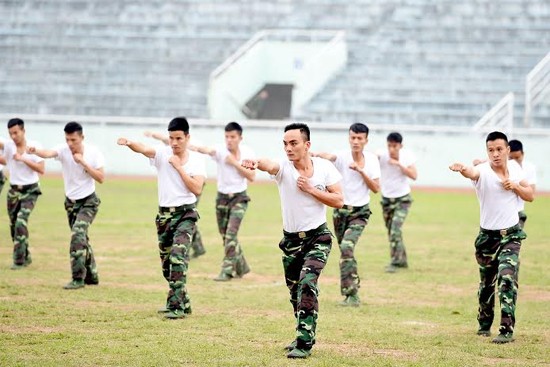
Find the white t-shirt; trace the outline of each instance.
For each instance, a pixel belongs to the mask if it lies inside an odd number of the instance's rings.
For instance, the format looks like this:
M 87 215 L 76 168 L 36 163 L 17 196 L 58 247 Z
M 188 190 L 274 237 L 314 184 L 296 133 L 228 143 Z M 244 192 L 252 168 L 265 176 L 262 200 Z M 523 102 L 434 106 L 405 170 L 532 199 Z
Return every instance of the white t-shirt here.
M 537 183 L 536 170 L 536 166 L 530 162 L 525 160 L 524 159 L 521 166 L 523 170 L 525 175 L 525 179 L 528 183 L 530 185 L 536 185 Z M 518 210 L 523 211 L 525 207 L 525 203 L 521 198 L 520 201 L 520 205 Z
M 217 162 L 217 182 L 218 192 L 225 194 L 229 194 L 238 193 L 247 190 L 247 179 L 239 173 L 239 171 L 233 166 L 226 163 L 225 160 L 230 153 L 226 146 L 220 146 L 215 148 L 215 154 L 212 158 Z M 242 145 L 239 146 L 240 154 L 239 162 L 245 159 L 255 159 L 255 154 L 249 147 Z
M 389 152 L 386 150 L 379 155 L 379 158 L 381 173 L 380 183 L 382 196 L 388 198 L 396 198 L 404 196 L 410 193 L 411 189 L 409 183 L 408 178 L 401 170 L 398 166 L 390 164 Z M 413 153 L 403 148 L 399 152 L 399 161 L 403 166 L 408 167 L 416 162 L 416 158 Z
M 6 140 L 4 138 L 0 137 L 0 143 L 1 143 L 5 144 L 6 142 Z M 4 165 L 2 164 L 0 164 L 0 172 L 3 169 Z M 0 155 L 3 155 L 4 152 L 3 149 L 0 149 Z
M 290 160 L 282 160 L 280 163 L 280 168 L 274 177 L 277 183 L 280 195 L 283 223 L 283 229 L 288 232 L 295 232 L 306 231 L 314 229 L 326 222 L 326 206 L 317 200 L 311 195 L 300 190 L 297 185 L 297 180 L 300 175 Z M 313 167 L 313 175 L 309 180 L 310 184 L 322 190 L 341 181 L 342 177 L 335 167 L 330 161 L 316 157 L 312 157 Z
M 56 160 L 61 161 L 64 182 L 65 194 L 70 200 L 78 200 L 86 197 L 95 192 L 95 180 L 85 171 L 83 166 L 75 162 L 73 155 L 67 145 L 63 144 L 54 148 L 57 154 Z M 83 160 L 95 169 L 104 168 L 104 155 L 94 146 L 83 143 Z
M 492 169 L 489 162 L 485 162 L 475 167 L 479 170 L 480 176 L 478 180 L 473 182 L 479 202 L 480 208 L 480 227 L 489 230 L 497 230 L 509 228 L 519 223 L 518 209 L 520 200 L 519 196 L 512 191 L 505 190 L 502 185 L 502 181 Z M 512 182 L 518 183 L 525 178 L 524 172 L 516 161 L 508 161 L 508 167 L 509 177 Z
M 12 141 L 7 141 L 4 146 L 4 155 L 7 161 L 7 166 L 10 176 L 10 185 L 28 185 L 40 182 L 39 181 L 39 174 L 24 163 L 13 159 L 13 155 L 17 153 L 17 149 L 15 143 Z M 33 154 L 23 153 L 23 157 L 37 163 L 43 161 L 43 159 Z M 33 141 L 26 141 L 27 146 L 32 146 L 37 148 L 41 148 L 41 145 Z
M 158 175 L 158 194 L 159 206 L 166 207 L 172 207 L 195 203 L 197 198 L 188 188 L 184 183 L 180 175 L 169 162 L 169 158 L 173 155 L 171 147 L 166 146 L 154 148 L 156 152 L 155 157 L 150 159 L 151 164 L 157 169 Z M 189 150 L 188 160 L 183 166 L 184 170 L 191 176 L 202 176 L 206 177 L 206 173 L 205 162 L 203 158 L 200 154 Z
M 354 162 L 352 154 L 350 150 L 344 150 L 333 153 L 336 157 L 334 164 L 343 177 L 342 182 L 344 197 L 344 205 L 363 206 L 370 202 L 370 191 L 362 175 L 358 172 L 349 168 L 350 164 Z M 365 151 L 363 152 L 365 163 L 363 169 L 368 177 L 372 179 L 380 178 L 380 164 L 377 156 L 370 152 Z

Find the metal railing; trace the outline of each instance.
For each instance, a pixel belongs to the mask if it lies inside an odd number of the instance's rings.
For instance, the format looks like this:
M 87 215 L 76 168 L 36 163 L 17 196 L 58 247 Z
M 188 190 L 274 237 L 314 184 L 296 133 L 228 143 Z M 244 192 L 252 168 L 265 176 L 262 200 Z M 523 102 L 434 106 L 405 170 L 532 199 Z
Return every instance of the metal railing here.
M 531 115 L 533 107 L 542 101 L 550 91 L 550 52 L 526 75 L 525 92 L 525 108 L 523 124 L 526 127 L 530 126 L 531 122 Z
M 483 116 L 476 122 L 472 128 L 475 131 L 485 131 L 485 130 L 498 128 L 507 133 L 511 133 L 513 129 L 514 101 L 514 92 L 509 92 Z

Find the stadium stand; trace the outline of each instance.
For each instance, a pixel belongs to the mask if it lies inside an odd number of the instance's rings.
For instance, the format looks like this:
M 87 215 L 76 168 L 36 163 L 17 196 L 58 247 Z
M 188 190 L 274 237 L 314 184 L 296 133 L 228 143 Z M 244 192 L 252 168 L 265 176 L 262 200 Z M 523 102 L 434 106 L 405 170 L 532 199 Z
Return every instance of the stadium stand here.
M 472 125 L 495 103 L 510 90 L 516 94 L 516 121 L 521 124 L 525 76 L 550 49 L 550 3 L 546 0 L 467 0 L 459 2 L 448 0 L 353 0 L 342 2 L 323 0 L 216 1 L 200 0 L 163 1 L 129 0 L 9 0 L 0 2 L 0 96 L 0 111 L 24 113 L 170 117 L 182 114 L 192 117 L 207 118 L 207 93 L 209 73 L 256 32 L 266 28 L 344 29 L 347 33 L 349 56 L 348 67 L 309 103 L 295 118 L 317 121 L 346 122 L 358 120 L 392 124 L 417 124 Z M 548 101 L 532 111 L 534 126 L 550 127 L 550 105 Z

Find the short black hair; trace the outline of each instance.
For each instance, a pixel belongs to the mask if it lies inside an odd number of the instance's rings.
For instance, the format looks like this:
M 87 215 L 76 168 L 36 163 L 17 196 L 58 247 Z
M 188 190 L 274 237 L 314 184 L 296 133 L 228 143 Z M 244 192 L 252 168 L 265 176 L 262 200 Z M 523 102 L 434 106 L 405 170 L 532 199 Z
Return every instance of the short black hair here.
M 12 128 L 14 126 L 18 125 L 22 128 L 24 128 L 24 122 L 22 119 L 18 118 L 13 118 L 8 121 L 7 126 L 8 129 Z
M 242 135 L 243 129 L 241 125 L 236 122 L 229 122 L 225 127 L 225 132 L 237 131 L 239 135 Z
M 284 132 L 286 132 L 290 130 L 299 130 L 302 136 L 306 142 L 311 140 L 310 139 L 310 130 L 308 126 L 306 124 L 302 123 L 293 123 L 286 126 L 285 127 Z
M 83 128 L 82 125 L 77 122 L 73 121 L 68 123 L 67 123 L 64 128 L 64 132 L 67 134 L 71 134 L 77 132 L 78 132 L 81 136 L 83 132 Z
M 387 137 L 387 142 L 393 142 L 402 144 L 403 138 L 401 134 L 397 132 L 391 132 Z
M 349 130 L 355 133 L 365 133 L 368 137 L 369 129 L 366 124 L 360 123 L 354 123 L 350 126 Z
M 486 142 L 493 141 L 500 139 L 504 140 L 506 143 L 507 146 L 508 144 L 508 140 L 507 136 L 503 133 L 498 131 L 493 131 L 487 135 Z
M 519 152 L 523 153 L 523 147 L 522 142 L 516 139 L 513 139 L 508 142 L 510 149 L 511 152 L 515 152 L 519 151 Z
M 189 125 L 187 119 L 184 117 L 177 117 L 173 119 L 169 123 L 167 131 L 183 131 L 186 136 L 189 132 Z

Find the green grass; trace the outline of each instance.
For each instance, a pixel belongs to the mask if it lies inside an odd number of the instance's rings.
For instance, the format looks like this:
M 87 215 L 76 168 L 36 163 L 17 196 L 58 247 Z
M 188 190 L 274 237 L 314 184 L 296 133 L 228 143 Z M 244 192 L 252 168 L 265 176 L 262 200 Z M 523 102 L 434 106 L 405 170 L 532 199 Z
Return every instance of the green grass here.
M 410 269 L 392 275 L 383 271 L 390 257 L 382 222 L 378 194 L 372 198 L 373 215 L 356 251 L 362 279 L 360 295 L 364 305 L 356 309 L 339 309 L 338 249 L 336 245 L 321 278 L 320 313 L 317 342 L 312 356 L 305 361 L 288 360 L 282 347 L 294 338 L 294 324 L 277 245 L 282 232 L 278 193 L 275 184 L 254 184 L 248 189 L 252 200 L 239 236 L 253 272 L 242 279 L 220 284 L 211 280 L 219 271 L 223 250 L 215 224 L 214 207 L 215 183 L 209 183 L 199 206 L 201 217 L 200 226 L 207 249 L 206 256 L 191 261 L 188 282 L 194 314 L 185 320 L 165 321 L 155 312 L 165 301 L 167 286 L 161 275 L 153 220 L 156 212 L 156 181 L 152 179 L 111 179 L 97 189 L 103 202 L 90 234 L 99 267 L 100 285 L 75 291 L 61 289 L 70 277 L 68 249 L 69 233 L 64 211 L 62 181 L 57 176 L 42 179 L 43 192 L 30 219 L 31 247 L 34 262 L 28 269 L 9 271 L 12 252 L 5 209 L 0 214 L 0 366 L 367 366 L 550 366 L 550 287 L 547 209 L 550 205 L 550 197 L 540 197 L 528 206 L 527 239 L 523 244 L 515 343 L 494 346 L 489 339 L 476 336 L 476 314 L 477 268 L 473 255 L 473 242 L 478 227 L 478 208 L 474 193 L 444 193 L 415 190 L 413 207 L 404 229 Z M 5 187 L 0 200 L 5 200 Z

